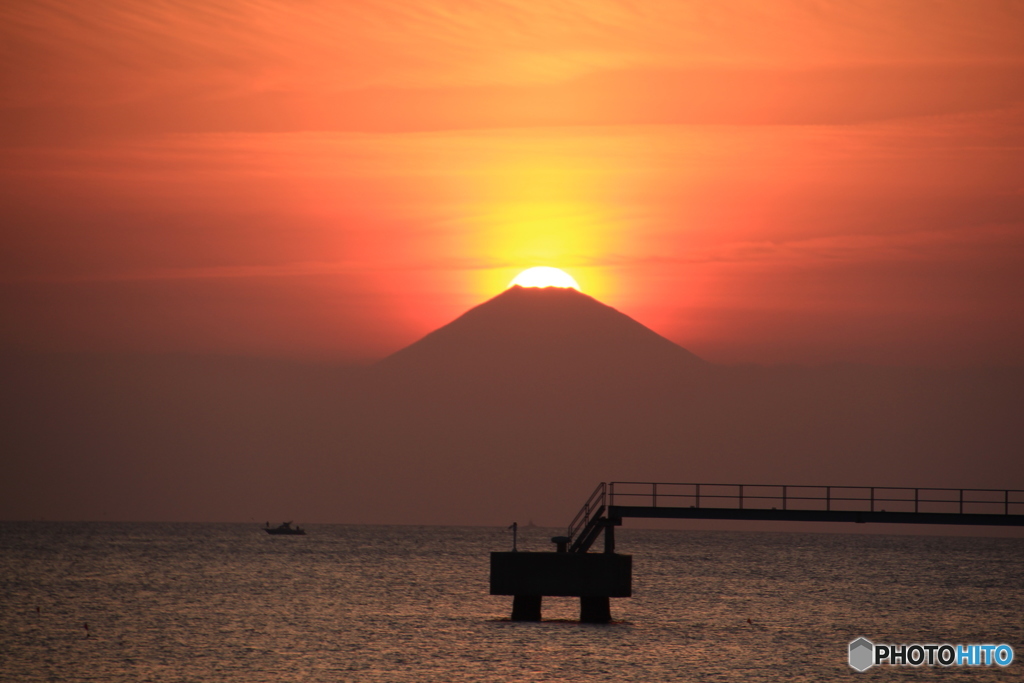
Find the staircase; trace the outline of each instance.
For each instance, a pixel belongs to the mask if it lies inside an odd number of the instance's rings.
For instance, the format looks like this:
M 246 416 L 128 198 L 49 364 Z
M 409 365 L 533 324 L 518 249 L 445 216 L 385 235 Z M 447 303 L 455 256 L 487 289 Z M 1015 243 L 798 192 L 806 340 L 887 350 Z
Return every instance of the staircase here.
M 568 526 L 567 535 L 568 540 L 567 549 L 569 553 L 586 553 L 602 532 L 607 529 L 609 523 L 605 516 L 607 505 L 607 486 L 605 482 L 601 482 L 587 500 L 583 506 Z

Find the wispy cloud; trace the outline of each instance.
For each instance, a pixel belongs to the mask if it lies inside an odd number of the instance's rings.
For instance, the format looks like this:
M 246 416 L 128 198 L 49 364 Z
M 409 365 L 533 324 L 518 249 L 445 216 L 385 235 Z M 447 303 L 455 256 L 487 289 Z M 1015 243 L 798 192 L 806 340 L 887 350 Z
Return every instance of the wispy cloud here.
M 67 0 L 15 0 L 0 7 L 0 59 L 5 64 L 0 114 L 9 141 L 30 137 L 194 131 L 369 130 L 390 131 L 552 125 L 739 123 L 838 123 L 1004 106 L 1022 98 L 1024 10 L 1017 3 L 874 3 L 646 2 L 634 5 L 605 0 L 541 3 L 522 0 L 488 3 L 365 0 L 360 2 L 240 0 L 78 3 Z

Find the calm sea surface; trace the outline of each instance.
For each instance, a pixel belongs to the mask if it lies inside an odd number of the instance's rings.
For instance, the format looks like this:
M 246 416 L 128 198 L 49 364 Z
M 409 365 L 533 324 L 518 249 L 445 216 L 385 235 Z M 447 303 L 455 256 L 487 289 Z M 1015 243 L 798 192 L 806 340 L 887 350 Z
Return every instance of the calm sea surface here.
M 0 677 L 4 681 L 643 681 L 830 681 L 838 678 L 995 681 L 1020 680 L 1024 665 L 1024 539 L 619 530 L 618 550 L 634 555 L 634 598 L 612 600 L 613 625 L 578 625 L 578 599 L 545 597 L 543 623 L 510 623 L 511 598 L 488 596 L 488 552 L 509 549 L 509 531 L 484 528 L 313 525 L 306 537 L 270 537 L 256 525 L 4 523 L 0 525 Z M 847 643 L 860 635 L 877 642 L 1010 643 L 1017 653 L 1011 667 L 877 667 L 859 675 L 846 665 Z M 528 529 L 520 547 L 549 551 L 548 538 L 560 530 Z

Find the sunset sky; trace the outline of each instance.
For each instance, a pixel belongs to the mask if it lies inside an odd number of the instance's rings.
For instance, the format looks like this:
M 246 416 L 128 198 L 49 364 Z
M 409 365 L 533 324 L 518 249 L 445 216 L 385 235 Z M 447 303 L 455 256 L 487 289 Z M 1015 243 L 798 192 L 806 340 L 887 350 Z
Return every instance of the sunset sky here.
M 564 268 L 588 292 L 713 363 L 1024 365 L 1024 6 L 1021 2 L 827 1 L 390 0 L 286 2 L 282 0 L 111 1 L 9 0 L 0 6 L 0 319 L 0 348 L 21 351 L 185 352 L 357 361 L 384 357 L 498 293 L 521 270 L 539 264 Z

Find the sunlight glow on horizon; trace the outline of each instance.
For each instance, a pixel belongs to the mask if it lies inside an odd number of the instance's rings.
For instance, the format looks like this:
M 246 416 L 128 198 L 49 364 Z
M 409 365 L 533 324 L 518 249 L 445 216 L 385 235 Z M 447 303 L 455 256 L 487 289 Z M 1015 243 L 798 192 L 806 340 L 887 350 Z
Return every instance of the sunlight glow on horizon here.
M 461 171 L 458 178 L 448 175 L 448 189 L 467 210 L 454 221 L 467 237 L 460 247 L 494 263 L 496 267 L 477 271 L 475 293 L 482 298 L 503 290 L 518 271 L 510 269 L 511 264 L 557 266 L 587 269 L 585 274 L 574 270 L 575 288 L 583 281 L 592 297 L 608 293 L 604 268 L 592 266 L 595 261 L 609 260 L 624 249 L 624 218 L 616 193 L 636 191 L 638 180 L 636 172 L 625 172 L 617 165 L 604 163 L 609 156 L 615 159 L 629 158 L 636 140 L 630 135 L 608 139 L 589 130 L 578 131 L 545 128 L 474 136 L 453 142 L 459 153 L 449 156 Z
M 573 277 L 561 269 L 543 266 L 538 266 L 522 271 L 509 283 L 508 288 L 516 286 L 544 288 L 548 287 L 571 288 L 581 292 L 580 286 Z

